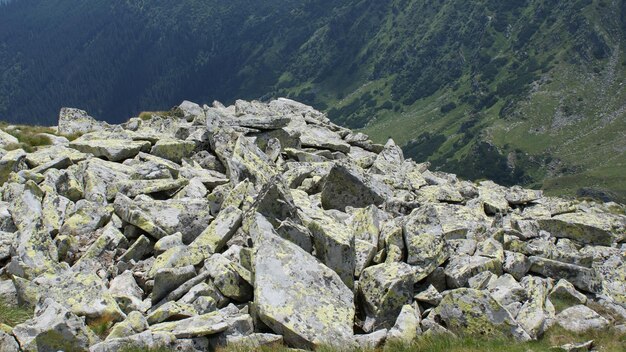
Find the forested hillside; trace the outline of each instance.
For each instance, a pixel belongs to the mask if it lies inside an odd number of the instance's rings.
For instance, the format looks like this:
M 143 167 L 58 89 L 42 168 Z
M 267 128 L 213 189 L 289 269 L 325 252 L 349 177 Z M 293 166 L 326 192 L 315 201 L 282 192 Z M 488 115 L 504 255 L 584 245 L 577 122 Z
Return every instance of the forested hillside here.
M 216 99 L 229 103 L 238 98 L 250 99 L 288 96 L 326 111 L 332 120 L 352 128 L 361 128 L 381 142 L 391 135 L 404 146 L 405 155 L 467 178 L 490 178 L 505 184 L 521 183 L 558 192 L 626 200 L 626 54 L 623 41 L 626 36 L 626 2 L 609 0 L 441 1 L 409 0 L 363 0 L 181 1 L 23 0 L 0 5 L 0 119 L 18 122 L 53 124 L 60 106 L 82 107 L 98 118 L 119 122 L 139 113 L 139 108 L 167 109 L 187 98 L 204 104 Z

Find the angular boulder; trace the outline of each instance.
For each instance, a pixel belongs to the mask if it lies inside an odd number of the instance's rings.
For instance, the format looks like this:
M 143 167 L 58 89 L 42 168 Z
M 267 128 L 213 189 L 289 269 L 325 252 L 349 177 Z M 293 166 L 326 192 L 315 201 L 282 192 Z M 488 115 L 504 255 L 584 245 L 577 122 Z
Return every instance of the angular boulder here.
M 254 264 L 255 279 L 254 286 L 254 303 L 259 319 L 276 333 L 282 335 L 288 344 L 309 348 L 314 348 L 324 344 L 340 345 L 346 341 L 351 341 L 355 310 L 352 291 L 345 285 L 336 273 L 322 264 L 295 244 L 281 238 L 277 234 L 270 232 L 261 235 L 255 249 Z

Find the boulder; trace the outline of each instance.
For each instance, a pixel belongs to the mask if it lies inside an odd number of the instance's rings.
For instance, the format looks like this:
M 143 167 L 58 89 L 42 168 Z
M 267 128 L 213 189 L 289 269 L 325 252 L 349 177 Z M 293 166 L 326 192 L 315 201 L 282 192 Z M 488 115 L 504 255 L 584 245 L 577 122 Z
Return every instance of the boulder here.
M 413 306 L 409 305 L 404 305 L 393 327 L 387 332 L 387 341 L 396 341 L 410 343 L 414 341 L 422 332 L 420 324 L 421 319 L 419 314 Z
M 322 188 L 322 204 L 325 209 L 333 209 L 344 210 L 346 206 L 350 206 L 360 208 L 373 204 L 378 205 L 382 204 L 391 194 L 389 187 L 368 176 L 355 168 L 351 168 L 344 165 L 336 164 L 329 172 Z
M 121 161 L 135 157 L 140 151 L 147 151 L 150 146 L 150 142 L 142 141 L 136 141 L 119 139 L 87 140 L 78 139 L 70 142 L 69 146 L 83 153 L 90 153 L 97 157 L 102 157 L 110 161 Z
M 66 350 L 79 351 L 88 351 L 90 345 L 98 342 L 97 337 L 87 328 L 84 320 L 80 318 L 63 306 L 48 298 L 43 301 L 43 303 L 36 308 L 34 318 L 16 326 L 13 329 L 13 334 L 23 350 L 29 352 Z
M 340 345 L 352 340 L 355 309 L 352 292 L 342 281 L 336 273 L 317 261 L 316 259 L 296 245 L 279 237 L 274 231 L 257 234 L 258 238 L 255 248 L 254 265 L 254 303 L 258 318 L 276 333 L 282 335 L 287 344 L 309 348 L 314 348 L 325 344 Z M 262 217 L 257 221 L 263 221 Z
M 384 328 L 391 328 L 404 305 L 411 303 L 414 294 L 413 290 L 413 286 L 418 280 L 416 269 L 405 263 L 385 263 L 366 268 L 362 274 L 359 283 L 359 293 L 366 317 L 366 319 L 363 329 L 368 332 Z
M 566 309 L 556 316 L 556 320 L 557 324 L 566 330 L 575 333 L 581 334 L 587 332 L 607 329 L 610 325 L 609 321 L 591 309 L 583 305 L 577 305 Z
M 97 121 L 92 117 L 88 115 L 86 111 L 74 108 L 69 108 L 65 107 L 60 110 L 57 130 L 59 134 L 66 135 L 78 135 L 105 129 L 106 124 L 102 122 Z
M 467 336 L 478 335 L 490 338 L 513 338 L 520 341 L 527 341 L 531 338 L 518 323 L 513 318 L 508 311 L 504 308 L 486 292 L 472 289 L 462 288 L 448 292 L 444 297 L 440 305 L 435 308 L 431 313 L 443 322 L 449 331 Z

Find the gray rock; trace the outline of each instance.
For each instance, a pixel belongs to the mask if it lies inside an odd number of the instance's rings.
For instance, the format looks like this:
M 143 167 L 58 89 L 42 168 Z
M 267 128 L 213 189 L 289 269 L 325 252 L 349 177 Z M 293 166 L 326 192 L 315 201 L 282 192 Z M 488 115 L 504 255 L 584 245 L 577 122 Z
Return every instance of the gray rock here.
M 106 125 L 105 123 L 96 121 L 93 117 L 89 116 L 86 111 L 73 108 L 64 108 L 66 107 L 60 109 L 58 125 L 58 133 L 64 135 L 70 135 L 83 134 L 95 131 L 99 131 L 104 129 Z
M 90 153 L 97 157 L 103 157 L 110 161 L 122 161 L 134 157 L 141 151 L 147 151 L 150 146 L 150 143 L 145 141 L 136 141 L 120 139 L 90 140 L 76 139 L 69 144 L 70 147 L 84 153 Z
M 109 339 L 103 342 L 97 343 L 89 348 L 89 352 L 116 352 L 129 346 L 132 346 L 139 349 L 144 349 L 146 350 L 167 347 L 171 346 L 174 342 L 176 338 L 173 334 L 165 332 L 158 332 L 146 331 L 141 333 L 132 335 L 127 337 Z
M 459 333 L 471 335 L 475 334 L 479 334 L 486 337 L 505 337 L 514 338 L 521 341 L 526 341 L 531 339 L 524 330 L 513 318 L 510 313 L 485 292 L 471 289 L 462 288 L 448 292 L 444 297 L 440 305 L 431 313 L 443 321 L 448 329 L 454 333 Z
M 404 263 L 384 263 L 367 268 L 363 271 L 359 284 L 359 294 L 362 298 L 361 300 L 366 316 L 366 320 L 363 327 L 366 332 L 370 332 L 379 329 L 392 327 L 403 306 L 410 303 L 413 297 L 413 286 L 419 279 L 415 269 L 409 265 Z
M 229 206 L 221 210 L 216 218 L 190 245 L 193 247 L 202 247 L 207 248 L 210 253 L 218 253 L 232 237 L 241 224 L 243 212 L 240 209 Z
M 144 293 L 137 283 L 132 273 L 127 270 L 110 281 L 109 287 L 109 291 L 120 307 L 124 312 L 140 311 L 144 311 L 149 308 L 143 303 L 143 295 Z
M 388 186 L 364 174 L 355 168 L 346 167 L 345 165 L 336 164 L 330 171 L 322 188 L 322 204 L 325 209 L 333 209 L 344 210 L 346 206 L 359 207 L 365 207 L 372 204 L 378 205 L 383 203 L 387 197 L 391 196 L 391 191 Z
M 583 305 L 578 305 L 566 309 L 556 316 L 556 323 L 568 331 L 575 333 L 584 333 L 589 331 L 606 329 L 610 326 L 610 322 L 591 309 Z
M 531 263 L 530 271 L 544 276 L 556 279 L 565 279 L 572 283 L 576 287 L 581 290 L 589 292 L 599 292 L 601 288 L 601 282 L 594 269 L 582 267 L 553 260 L 534 256 L 529 258 Z
M 196 271 L 192 265 L 176 268 L 165 268 L 157 270 L 155 275 L 154 286 L 151 296 L 152 303 L 154 304 L 159 302 L 175 289 L 190 279 L 196 276 Z
M 257 234 L 256 250 L 254 258 L 255 280 L 254 302 L 259 319 L 266 324 L 276 333 L 282 335 L 287 343 L 307 348 L 311 348 L 325 344 L 341 344 L 345 341 L 351 341 L 355 310 L 352 291 L 346 287 L 337 274 L 320 263 L 313 257 L 294 244 L 281 238 L 272 231 Z M 259 222 L 264 218 L 257 216 Z
M 503 268 L 504 272 L 512 275 L 516 280 L 520 280 L 526 275 L 530 268 L 531 264 L 527 257 L 523 254 L 509 251 L 504 251 L 504 257 Z
M 18 343 L 12 335 L 0 330 L 0 352 L 18 352 L 20 351 L 20 347 Z
M 115 213 L 123 220 L 140 228 L 145 231 L 157 240 L 169 235 L 181 232 L 183 236 L 183 242 L 189 243 L 199 235 L 206 227 L 212 218 L 209 210 L 208 201 L 199 199 L 172 199 L 163 201 L 142 199 L 138 199 L 132 200 L 123 195 L 117 194 L 114 205 Z
M 557 283 L 551 291 L 550 290 L 549 296 L 550 300 L 554 303 L 558 303 L 561 305 L 574 306 L 572 305 L 586 304 L 588 298 L 583 294 L 577 291 L 573 285 L 565 279 L 560 279 Z
M 189 338 L 214 335 L 224 331 L 228 328 L 228 324 L 219 312 L 213 312 L 206 314 L 200 315 L 185 319 L 172 322 L 166 322 L 153 325 L 149 328 L 152 333 L 164 332 L 172 334 L 177 338 Z
M 69 349 L 85 351 L 93 344 L 97 342 L 97 338 L 86 326 L 84 320 L 78 317 L 63 306 L 50 299 L 45 299 L 41 305 L 36 308 L 34 318 L 14 327 L 13 332 L 15 337 L 24 351 L 53 351 Z
M 413 342 L 422 332 L 420 324 L 420 316 L 414 307 L 410 305 L 404 305 L 393 327 L 388 331 L 387 338 L 388 341 L 399 341 L 407 343 Z

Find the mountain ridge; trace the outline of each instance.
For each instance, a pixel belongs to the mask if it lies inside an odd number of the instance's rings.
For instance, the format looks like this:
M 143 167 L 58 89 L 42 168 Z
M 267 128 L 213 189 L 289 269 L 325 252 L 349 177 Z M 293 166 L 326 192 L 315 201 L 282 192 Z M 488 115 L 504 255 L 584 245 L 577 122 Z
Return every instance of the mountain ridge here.
M 604 197 L 626 200 L 625 182 L 619 175 L 626 167 L 622 138 L 617 132 L 624 131 L 626 89 L 619 83 L 625 72 L 624 46 L 620 38 L 626 37 L 626 5 L 620 2 L 581 0 L 565 2 L 532 0 L 509 3 L 494 1 L 469 2 L 460 0 L 438 3 L 411 0 L 377 1 L 271 1 L 261 4 L 244 1 L 208 6 L 197 0 L 111 3 L 97 0 L 82 1 L 69 10 L 63 1 L 12 2 L 0 16 L 0 65 L 4 79 L 0 85 L 0 118 L 22 108 L 18 121 L 45 122 L 55 118 L 60 105 L 83 107 L 93 115 L 118 123 L 148 106 L 155 110 L 168 109 L 186 98 L 200 102 L 216 100 L 232 103 L 235 97 L 269 99 L 284 95 L 323 109 L 333 121 L 352 128 L 361 128 L 380 143 L 391 135 L 403 146 L 406 154 L 418 160 L 429 160 L 435 167 L 472 179 L 487 177 L 506 184 L 523 183 L 573 195 L 586 188 Z M 35 33 L 53 28 L 42 40 L 58 46 L 69 43 L 68 54 L 28 41 L 26 22 Z M 581 153 L 573 156 L 571 141 L 579 137 Z M 601 155 L 613 155 L 613 165 L 597 163 Z M 595 129 L 595 135 L 577 137 Z M 66 26 L 54 27 L 62 19 Z

